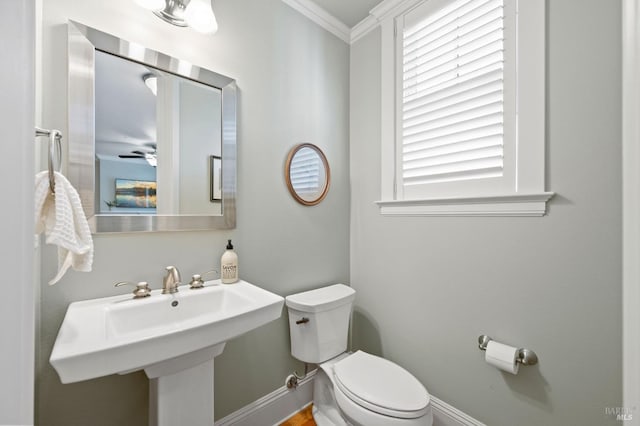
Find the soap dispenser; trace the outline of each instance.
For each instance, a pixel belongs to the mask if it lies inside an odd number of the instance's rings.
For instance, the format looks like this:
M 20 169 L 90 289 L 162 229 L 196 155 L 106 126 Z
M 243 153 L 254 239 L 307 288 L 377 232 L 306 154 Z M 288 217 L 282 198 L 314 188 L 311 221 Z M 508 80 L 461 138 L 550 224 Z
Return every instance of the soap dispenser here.
M 226 249 L 221 258 L 221 282 L 227 284 L 234 283 L 238 281 L 238 257 L 234 250 L 230 239 L 228 242 Z

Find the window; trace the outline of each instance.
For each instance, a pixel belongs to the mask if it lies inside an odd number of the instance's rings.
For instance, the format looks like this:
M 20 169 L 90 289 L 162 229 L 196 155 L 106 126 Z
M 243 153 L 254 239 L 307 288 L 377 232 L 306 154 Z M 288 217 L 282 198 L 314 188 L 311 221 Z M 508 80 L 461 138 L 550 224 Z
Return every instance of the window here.
M 382 21 L 382 138 L 382 199 L 379 203 L 383 214 L 543 215 L 547 201 L 553 194 L 544 191 L 544 0 L 425 0 L 413 2 L 412 7 Z
M 322 192 L 321 190 L 324 185 L 325 173 L 321 159 L 313 148 L 307 147 L 302 147 L 292 158 L 289 169 L 289 176 L 292 186 L 297 194 L 303 197 L 314 196 Z

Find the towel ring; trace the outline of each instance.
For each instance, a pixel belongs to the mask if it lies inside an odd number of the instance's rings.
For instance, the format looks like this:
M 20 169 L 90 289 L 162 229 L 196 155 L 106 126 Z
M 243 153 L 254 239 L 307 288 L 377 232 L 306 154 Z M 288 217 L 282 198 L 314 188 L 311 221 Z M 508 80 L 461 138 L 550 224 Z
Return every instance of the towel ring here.
M 60 168 L 61 166 L 62 151 L 61 142 L 62 135 L 60 131 L 54 129 L 50 130 L 47 130 L 36 127 L 35 131 L 36 137 L 41 136 L 49 136 L 48 163 L 48 168 L 49 184 L 51 192 L 55 194 L 55 177 L 54 172 Z M 54 158 L 57 158 L 57 166 L 55 166 Z

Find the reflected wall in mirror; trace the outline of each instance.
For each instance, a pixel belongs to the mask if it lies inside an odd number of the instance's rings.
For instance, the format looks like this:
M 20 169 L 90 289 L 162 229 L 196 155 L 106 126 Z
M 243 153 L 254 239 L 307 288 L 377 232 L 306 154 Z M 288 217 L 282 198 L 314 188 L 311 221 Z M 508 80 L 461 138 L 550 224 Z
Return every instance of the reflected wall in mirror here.
M 314 145 L 309 143 L 304 143 L 293 147 L 288 154 L 285 166 L 285 177 L 289 191 L 296 201 L 304 205 L 311 206 L 318 204 L 325 198 L 328 192 L 330 184 L 330 170 L 328 162 L 324 154 L 321 149 Z
M 218 215 L 222 214 L 220 197 L 216 203 L 211 201 L 211 179 L 205 178 L 213 173 L 209 164 L 210 155 L 221 155 L 221 90 L 210 86 L 97 50 L 95 54 L 95 94 L 96 214 L 191 214 Z M 115 187 L 114 182 L 119 179 L 157 181 L 157 207 L 144 202 L 123 207 L 118 203 L 112 208 Z
M 126 232 L 235 228 L 236 152 L 236 89 L 234 80 L 221 75 L 74 22 L 69 22 L 69 178 L 78 189 L 93 232 Z M 127 189 L 128 203 L 117 202 L 116 185 L 118 181 L 147 182 Z M 153 200 L 147 191 L 153 185 Z

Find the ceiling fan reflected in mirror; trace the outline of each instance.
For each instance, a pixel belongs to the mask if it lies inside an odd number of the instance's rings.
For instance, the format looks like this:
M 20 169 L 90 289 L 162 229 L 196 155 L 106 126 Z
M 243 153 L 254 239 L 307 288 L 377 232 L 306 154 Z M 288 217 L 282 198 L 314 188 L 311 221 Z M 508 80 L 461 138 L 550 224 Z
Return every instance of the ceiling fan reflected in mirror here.
M 149 165 L 153 167 L 157 167 L 157 152 L 155 144 L 149 144 L 148 146 L 153 149 L 149 151 L 134 150 L 129 154 L 121 154 L 117 157 L 124 159 L 135 158 L 142 159 L 146 160 Z

